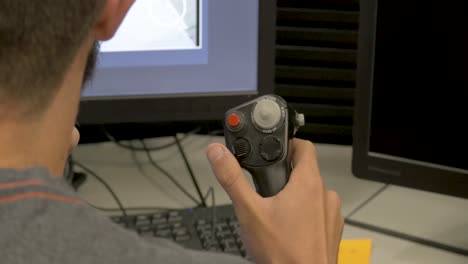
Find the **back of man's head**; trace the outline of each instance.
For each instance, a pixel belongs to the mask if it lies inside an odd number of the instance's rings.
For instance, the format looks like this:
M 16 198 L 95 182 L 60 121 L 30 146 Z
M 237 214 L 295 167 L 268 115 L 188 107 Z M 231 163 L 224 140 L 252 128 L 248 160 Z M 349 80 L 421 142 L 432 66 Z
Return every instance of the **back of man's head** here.
M 96 21 L 104 4 L 105 0 L 0 0 L 0 109 L 4 107 L 12 107 L 26 115 L 36 114 L 46 109 L 48 105 L 56 93 L 62 82 L 65 74 L 75 55 Z

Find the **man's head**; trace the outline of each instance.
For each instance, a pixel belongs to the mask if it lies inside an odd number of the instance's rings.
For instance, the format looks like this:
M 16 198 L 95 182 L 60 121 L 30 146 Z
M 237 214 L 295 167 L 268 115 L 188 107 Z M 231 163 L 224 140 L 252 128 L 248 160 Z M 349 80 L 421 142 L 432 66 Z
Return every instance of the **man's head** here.
M 32 123 L 36 126 L 34 132 L 29 126 L 29 132 L 38 134 L 45 133 L 58 137 L 64 135 L 70 137 L 77 112 L 81 90 L 84 80 L 92 75 L 97 55 L 97 43 L 112 38 L 134 0 L 0 0 L 0 145 L 3 138 L 11 141 L 13 131 Z M 62 144 L 61 139 L 56 137 L 57 144 Z M 35 134 L 36 139 L 41 136 Z M 50 131 L 41 132 L 41 129 Z M 0 150 L 0 160 L 2 154 Z
M 103 6 L 104 0 L 43 0 L 39 1 L 21 0 L 0 0 L 0 34 L 1 38 L 0 47 L 0 105 L 13 104 L 24 112 L 32 112 L 43 111 L 57 91 L 68 67 L 99 16 Z

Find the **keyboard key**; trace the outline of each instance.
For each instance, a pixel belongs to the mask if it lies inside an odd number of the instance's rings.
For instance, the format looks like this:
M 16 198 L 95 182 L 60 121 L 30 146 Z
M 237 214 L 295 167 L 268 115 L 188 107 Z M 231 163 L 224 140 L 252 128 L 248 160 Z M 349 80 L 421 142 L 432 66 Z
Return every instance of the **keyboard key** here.
M 228 223 L 223 221 L 224 222 L 219 222 L 216 224 L 216 228 L 219 230 L 230 230 L 230 229 L 228 225 Z
M 157 230 L 155 234 L 156 237 L 167 238 L 172 238 L 172 235 L 170 229 L 160 229 L 162 230 Z
M 173 217 L 169 217 L 168 220 L 169 223 L 181 222 L 183 220 L 182 216 L 175 216 Z
M 165 224 L 164 222 L 164 224 L 160 224 L 155 227 L 159 230 L 164 229 L 170 229 L 170 228 L 169 224 Z
M 177 211 L 171 211 L 173 212 L 169 212 L 168 217 L 176 217 L 181 216 L 179 212 Z
M 155 225 L 165 224 L 167 223 L 167 219 L 165 218 L 153 218 L 152 220 L 152 224 Z
M 206 230 L 208 231 L 205 231 L 201 233 L 199 233 L 199 237 L 202 238 L 206 238 L 211 237 L 213 240 L 215 237 L 215 233 L 214 233 L 210 230 Z
M 213 234 L 211 233 L 205 233 L 200 236 L 199 237 L 199 238 L 202 243 L 208 242 L 217 244 L 217 240 Z
M 176 236 L 183 236 L 189 234 L 188 229 L 186 228 L 180 228 L 178 229 L 174 229 L 173 231 L 173 235 Z
M 240 254 L 240 252 L 234 240 L 235 239 L 225 239 L 220 242 L 221 248 L 222 248 L 224 252 L 236 254 Z
M 192 237 L 188 234 L 184 234 L 186 235 L 181 235 L 175 236 L 174 240 L 177 242 L 181 242 L 190 240 L 191 238 Z
M 179 212 L 175 211 L 171 212 L 169 212 L 168 217 L 168 222 L 181 222 L 183 218 L 182 219 L 182 215 Z
M 240 229 L 239 223 L 237 222 L 230 222 L 229 225 L 230 226 L 232 230 L 236 230 Z
M 196 225 L 197 227 L 203 225 L 207 225 L 208 223 L 208 221 L 204 219 L 200 219 L 196 221 Z
M 211 224 L 209 224 L 205 225 L 199 226 L 195 229 L 197 229 L 197 231 L 199 234 L 207 232 L 212 232 L 212 228 Z
M 229 231 L 224 231 L 220 232 L 216 232 L 216 237 L 221 240 L 222 239 L 233 238 L 233 234 Z
M 138 231 L 141 232 L 149 232 L 153 230 L 154 228 L 151 226 L 146 226 L 138 228 Z
M 143 236 L 153 236 L 154 234 L 154 228 L 150 226 L 146 226 L 138 229 L 138 233 Z
M 137 216 L 136 217 L 136 221 L 144 221 L 149 220 L 152 218 L 148 215 L 139 215 Z
M 213 240 L 211 240 L 207 241 L 209 240 L 202 242 L 202 247 L 205 249 L 209 249 L 214 248 L 214 247 L 219 249 L 219 246 L 217 241 Z
M 150 226 L 152 223 L 150 219 L 146 219 L 142 220 L 137 220 L 135 224 L 136 227 L 146 226 Z
M 235 240 L 231 238 L 227 239 L 224 239 L 220 241 L 221 246 L 223 249 L 226 248 L 234 247 L 237 248 L 237 246 Z
M 153 214 L 152 218 L 155 219 L 165 219 L 166 217 L 167 216 L 163 213 L 157 213 Z
M 171 225 L 172 229 L 177 229 L 184 228 L 186 227 L 182 224 L 184 223 L 178 222 L 176 223 L 174 223 Z

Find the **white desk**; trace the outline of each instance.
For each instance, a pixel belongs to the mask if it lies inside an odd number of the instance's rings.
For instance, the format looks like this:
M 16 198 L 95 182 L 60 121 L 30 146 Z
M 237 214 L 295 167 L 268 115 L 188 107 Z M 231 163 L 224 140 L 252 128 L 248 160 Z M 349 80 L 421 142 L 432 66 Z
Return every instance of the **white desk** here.
M 468 249 L 468 200 L 392 186 L 354 216 L 353 219 L 463 248 Z M 180 208 L 193 206 L 192 202 L 179 191 L 160 173 L 150 165 L 144 153 L 138 153 L 135 158 L 141 162 L 140 169 L 132 157 L 132 152 L 118 147 L 111 143 L 80 146 L 74 154 L 74 158 L 94 170 L 110 184 L 127 207 L 163 207 Z M 328 188 L 336 190 L 341 195 L 343 216 L 347 214 L 384 184 L 357 179 L 351 175 L 351 146 L 319 145 L 317 147 L 321 173 Z M 468 264 L 468 258 L 375 233 L 352 227 L 345 226 L 344 239 L 361 238 L 372 238 L 374 246 L 371 264 L 393 264 L 397 263 L 426 264 Z M 215 188 L 217 204 L 229 204 L 230 200 L 216 181 L 205 158 L 205 148 L 211 142 L 224 142 L 223 137 L 190 136 L 182 143 L 204 194 L 211 185 Z M 172 174 L 196 196 L 191 180 L 176 146 L 153 154 L 155 160 Z M 88 181 L 81 187 L 80 194 L 92 204 L 103 207 L 116 207 L 115 202 L 105 189 L 90 177 Z M 171 137 L 148 141 L 148 145 L 152 144 L 156 145 L 172 141 Z

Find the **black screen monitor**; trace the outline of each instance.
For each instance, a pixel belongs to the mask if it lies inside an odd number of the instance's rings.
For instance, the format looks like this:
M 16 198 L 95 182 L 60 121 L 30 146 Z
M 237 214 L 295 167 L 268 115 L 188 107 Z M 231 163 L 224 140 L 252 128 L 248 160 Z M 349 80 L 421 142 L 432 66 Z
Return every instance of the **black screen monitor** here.
M 265 0 L 137 0 L 132 7 L 116 34 L 111 40 L 101 43 L 99 61 L 94 78 L 88 84 L 83 93 L 80 107 L 79 124 L 89 125 L 215 120 L 221 119 L 227 109 L 256 96 L 273 92 L 274 74 L 275 12 L 275 1 Z
M 355 121 L 353 153 L 353 172 L 358 177 L 450 195 L 468 198 L 468 42 L 466 25 L 468 25 L 468 5 L 466 0 L 428 1 L 413 1 L 395 0 L 389 1 L 361 0 L 361 14 L 358 69 L 358 86 Z

